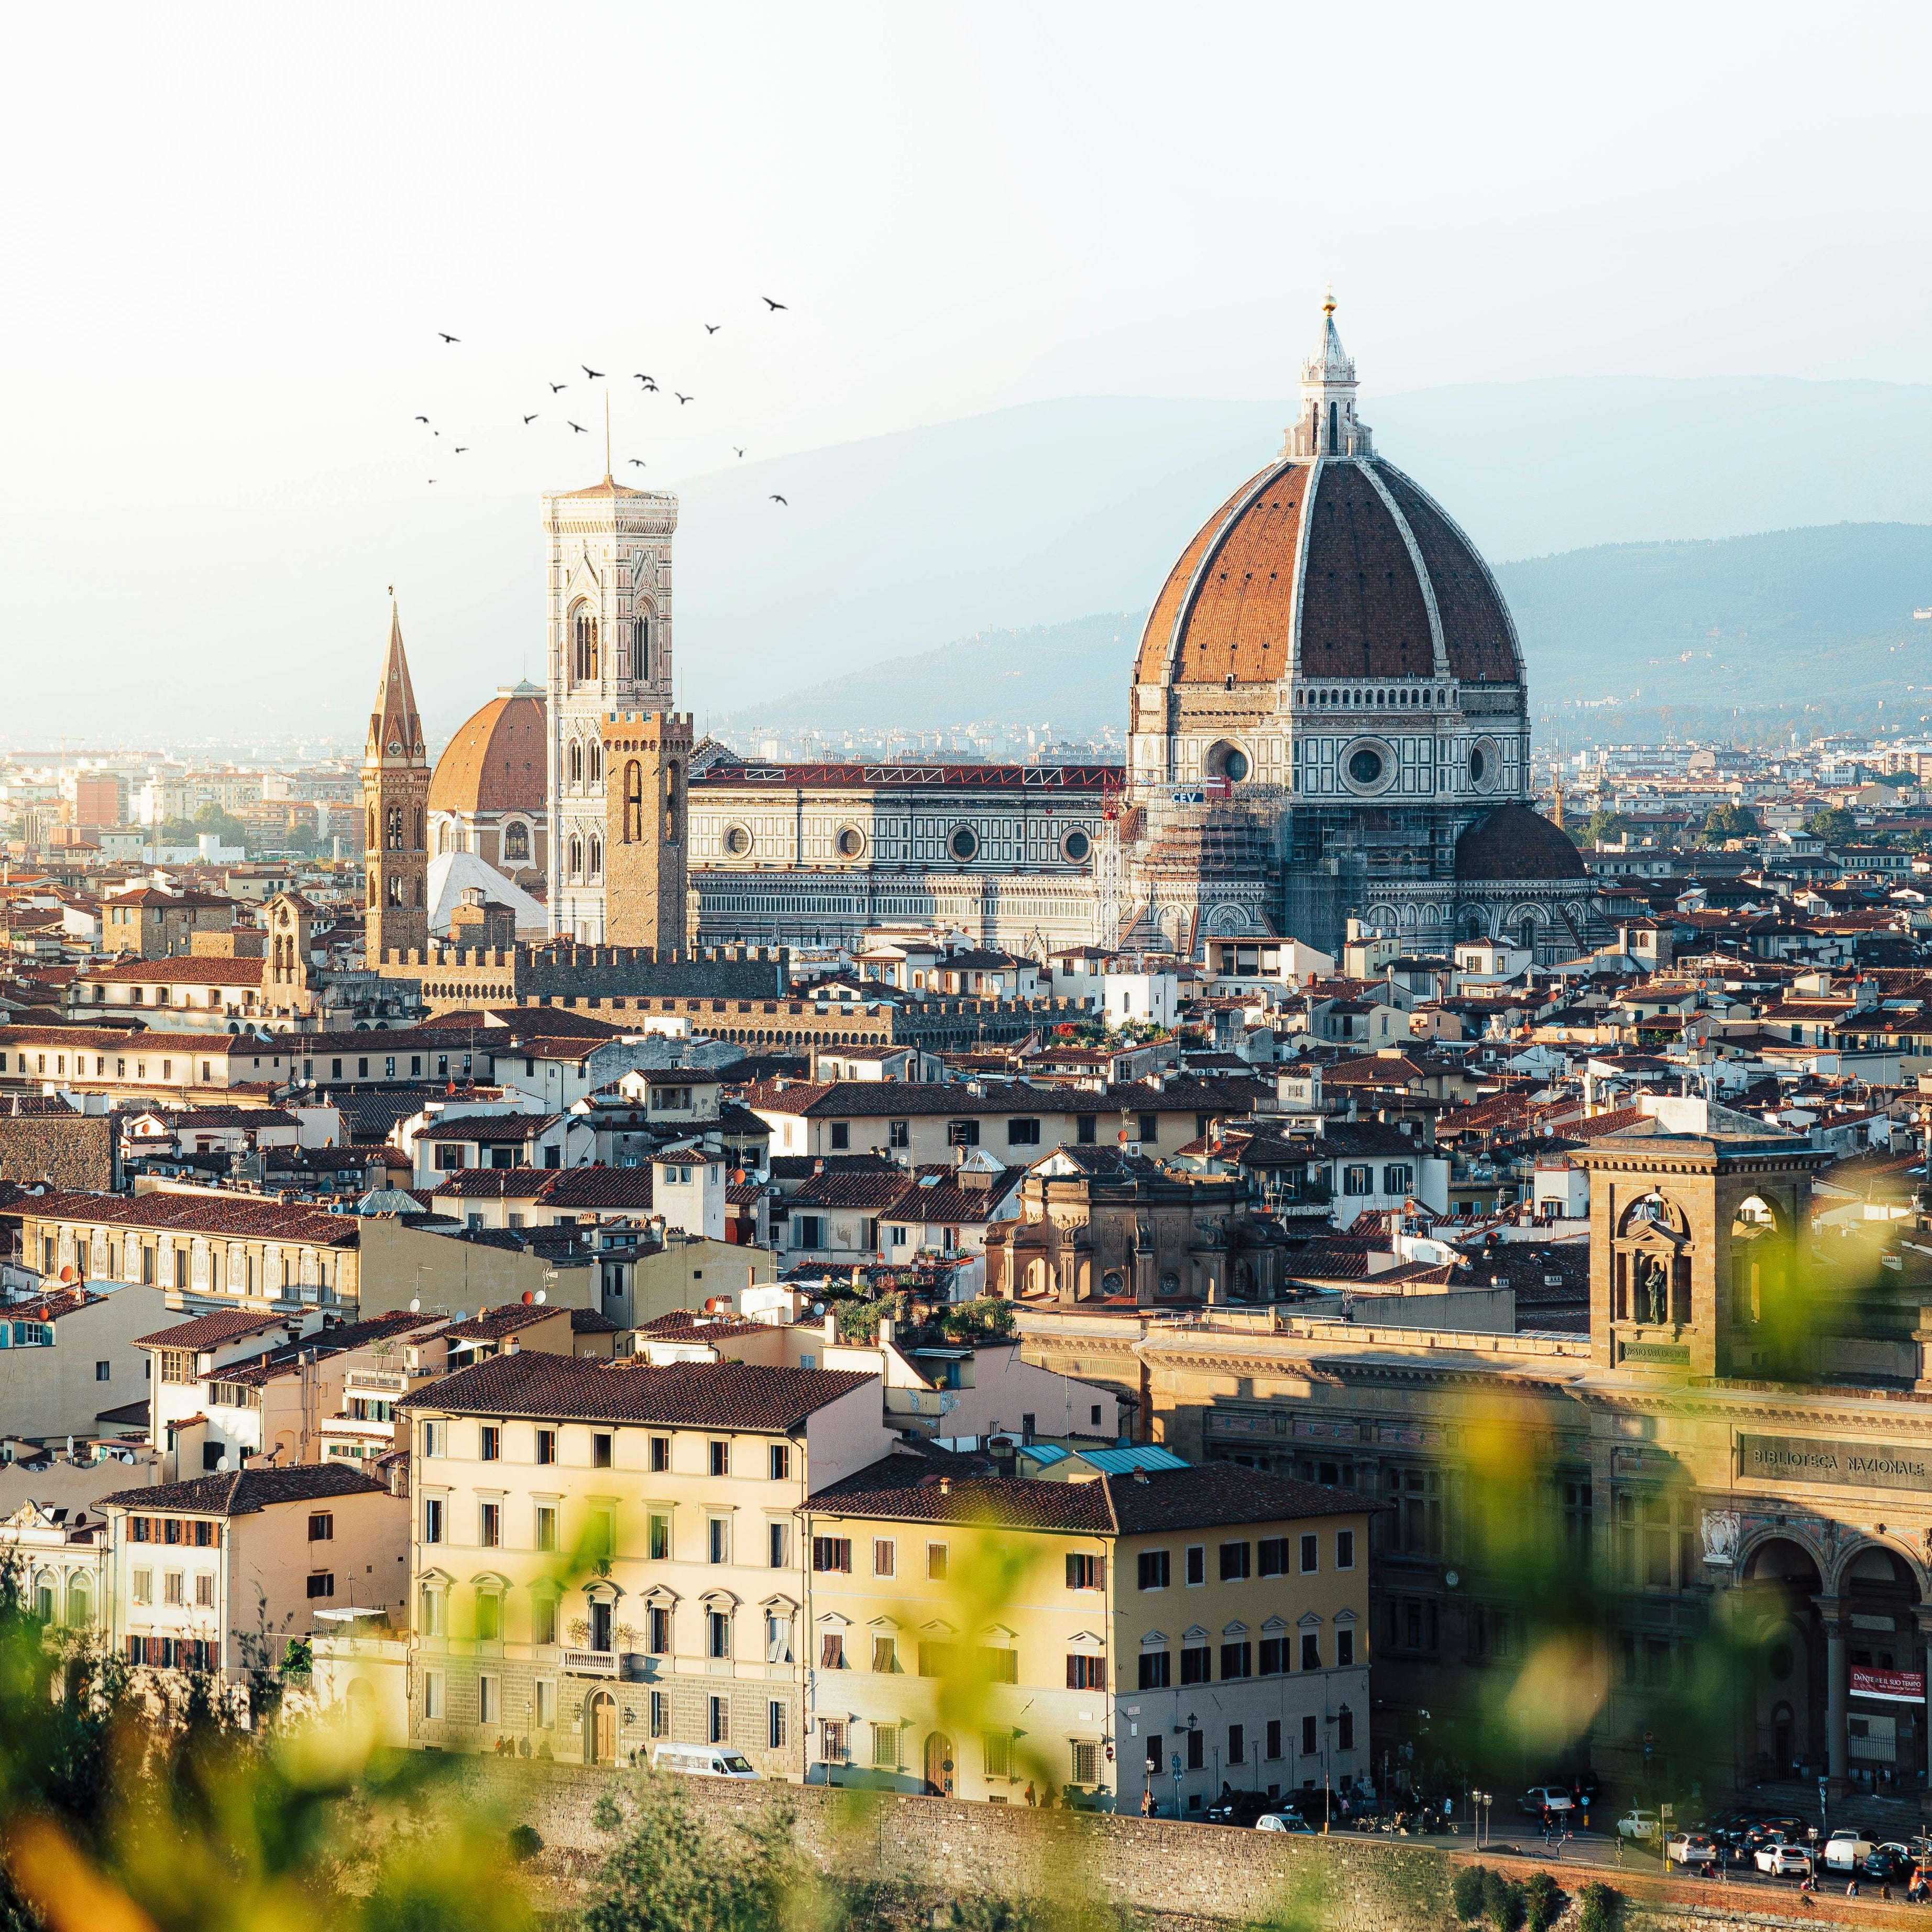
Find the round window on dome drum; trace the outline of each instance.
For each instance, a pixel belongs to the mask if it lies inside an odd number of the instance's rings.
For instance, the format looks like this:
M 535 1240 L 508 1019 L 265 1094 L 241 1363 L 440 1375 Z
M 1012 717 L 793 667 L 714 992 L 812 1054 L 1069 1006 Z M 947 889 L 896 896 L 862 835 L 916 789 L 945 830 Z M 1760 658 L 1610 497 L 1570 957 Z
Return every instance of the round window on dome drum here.
M 860 856 L 865 848 L 865 837 L 857 828 L 848 826 L 838 831 L 835 842 L 838 856 L 848 860 Z
M 1246 754 L 1237 748 L 1228 753 L 1223 766 L 1225 776 L 1232 782 L 1238 782 L 1245 778 L 1248 773 L 1249 764 Z
M 1484 751 L 1479 746 L 1471 752 L 1468 761 L 1469 777 L 1472 783 L 1480 784 L 1485 774 L 1486 762 Z
M 980 848 L 980 841 L 977 834 L 968 826 L 961 825 L 955 827 L 947 838 L 947 850 L 955 860 L 962 863 L 969 862 L 976 856 Z
M 1084 830 L 1076 827 L 1068 830 L 1061 840 L 1060 850 L 1063 858 L 1069 862 L 1077 864 L 1085 862 L 1092 850 L 1090 837 Z
M 1371 747 L 1364 746 L 1356 750 L 1348 758 L 1347 769 L 1351 778 L 1357 785 L 1372 785 L 1382 778 L 1385 763 L 1381 753 Z
M 724 832 L 724 842 L 726 854 L 735 857 L 743 857 L 751 851 L 753 841 L 748 830 L 742 825 L 732 825 Z

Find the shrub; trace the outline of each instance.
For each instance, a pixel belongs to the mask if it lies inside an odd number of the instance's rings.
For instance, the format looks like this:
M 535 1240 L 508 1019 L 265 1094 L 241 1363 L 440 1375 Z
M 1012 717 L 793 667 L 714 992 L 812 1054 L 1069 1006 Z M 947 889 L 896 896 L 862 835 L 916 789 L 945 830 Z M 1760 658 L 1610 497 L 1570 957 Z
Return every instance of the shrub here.
M 1546 1870 L 1536 1870 L 1522 1882 L 1522 1891 L 1528 1932 L 1547 1932 L 1562 1911 L 1563 1896 L 1552 1874 Z
M 544 1849 L 544 1841 L 536 1829 L 528 1824 L 520 1824 L 512 1828 L 508 1835 L 508 1848 L 513 1860 L 520 1864 L 527 1862 Z
M 1616 1932 L 1621 1924 L 1623 1902 L 1622 1895 L 1611 1886 L 1598 1880 L 1584 1884 L 1578 1894 L 1579 1907 L 1578 1932 Z
M 1458 1919 L 1466 1922 L 1476 1921 L 1483 1916 L 1484 1886 L 1488 1873 L 1480 1864 L 1461 1867 L 1456 1871 L 1451 1886 L 1452 1903 Z
M 1522 1887 L 1498 1870 L 1485 1870 L 1482 1882 L 1482 1914 L 1496 1932 L 1516 1932 L 1524 1918 L 1524 1900 Z

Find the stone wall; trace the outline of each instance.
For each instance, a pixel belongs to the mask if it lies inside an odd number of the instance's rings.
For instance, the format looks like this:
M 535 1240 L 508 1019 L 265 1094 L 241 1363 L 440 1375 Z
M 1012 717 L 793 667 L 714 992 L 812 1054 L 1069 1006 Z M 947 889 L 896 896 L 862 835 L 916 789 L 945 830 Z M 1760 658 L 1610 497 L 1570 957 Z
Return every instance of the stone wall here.
M 1084 1891 L 1164 1916 L 1244 1924 L 1298 1905 L 1300 1922 L 1330 1932 L 1452 1932 L 1450 1884 L 1457 1864 L 1486 1862 L 1519 1880 L 1544 1862 L 1345 1834 L 1314 1840 L 1132 1816 L 1104 1816 L 773 1784 L 686 1780 L 692 1810 L 716 1828 L 756 1822 L 781 1804 L 794 1808 L 799 1844 L 821 1864 L 857 1879 L 889 1880 L 953 1897 L 980 1894 L 1046 1895 Z M 1606 1880 L 1627 1898 L 1629 1932 L 1768 1932 L 1804 1923 L 1922 1927 L 1923 1912 L 1823 1892 L 1803 1909 L 1793 1891 L 1672 1880 L 1626 1869 L 1558 1864 L 1549 1868 L 1571 1897 L 1593 1878 Z M 560 1870 L 556 1853 L 599 1852 L 610 1844 L 590 1820 L 595 1800 L 622 1783 L 596 1768 L 479 1757 L 458 1772 L 469 1796 L 499 1810 L 506 1823 L 534 1826 L 550 1854 L 539 1870 Z

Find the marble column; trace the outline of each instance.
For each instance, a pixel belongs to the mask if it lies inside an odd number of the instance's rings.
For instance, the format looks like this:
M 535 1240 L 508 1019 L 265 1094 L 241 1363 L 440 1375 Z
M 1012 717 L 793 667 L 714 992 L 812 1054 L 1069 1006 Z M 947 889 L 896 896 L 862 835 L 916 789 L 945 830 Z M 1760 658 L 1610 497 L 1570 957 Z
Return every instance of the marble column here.
M 1848 1665 L 1846 1640 L 1848 1629 L 1847 1615 L 1842 1599 L 1821 1595 L 1816 1600 L 1824 1624 L 1827 1646 L 1826 1712 L 1827 1766 L 1832 1796 L 1840 1795 L 1846 1789 L 1847 1747 Z

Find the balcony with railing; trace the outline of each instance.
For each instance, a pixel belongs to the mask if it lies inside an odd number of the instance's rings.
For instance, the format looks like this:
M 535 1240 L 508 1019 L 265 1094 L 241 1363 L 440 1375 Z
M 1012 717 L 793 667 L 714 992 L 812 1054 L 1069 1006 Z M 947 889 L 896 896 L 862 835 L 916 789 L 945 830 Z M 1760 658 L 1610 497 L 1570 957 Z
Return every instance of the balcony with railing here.
M 562 1653 L 562 1669 L 566 1674 L 579 1676 L 616 1678 L 621 1673 L 621 1654 L 615 1651 L 575 1648 L 566 1648 Z

